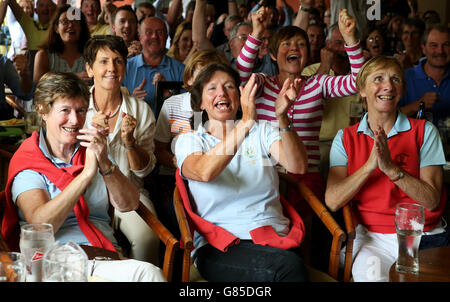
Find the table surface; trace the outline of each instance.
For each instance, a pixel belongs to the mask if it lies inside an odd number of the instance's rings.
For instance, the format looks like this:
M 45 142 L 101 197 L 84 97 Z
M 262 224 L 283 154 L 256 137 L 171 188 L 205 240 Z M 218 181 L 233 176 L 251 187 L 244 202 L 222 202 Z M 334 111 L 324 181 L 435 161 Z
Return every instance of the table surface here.
M 389 280 L 392 282 L 450 282 L 450 246 L 446 247 L 440 247 L 422 250 L 419 253 L 419 274 L 410 274 L 397 272 L 395 267 L 396 263 L 391 266 L 389 273 Z

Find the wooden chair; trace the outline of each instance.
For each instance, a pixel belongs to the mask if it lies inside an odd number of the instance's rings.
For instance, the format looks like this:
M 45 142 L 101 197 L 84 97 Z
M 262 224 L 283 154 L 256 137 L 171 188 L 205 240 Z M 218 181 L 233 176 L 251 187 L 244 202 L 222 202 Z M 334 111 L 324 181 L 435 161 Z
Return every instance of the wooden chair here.
M 339 261 L 340 251 L 343 243 L 346 239 L 345 233 L 336 222 L 333 217 L 324 205 L 305 184 L 286 174 L 279 173 L 281 181 L 287 182 L 291 186 L 295 188 L 305 199 L 313 211 L 327 228 L 333 238 L 329 256 L 328 275 L 327 275 L 308 266 L 311 281 L 334 281 L 338 280 L 339 274 Z M 190 274 L 199 274 L 191 263 L 190 255 L 194 248 L 193 244 L 192 235 L 190 231 L 188 218 L 185 213 L 182 199 L 180 191 L 185 190 L 189 193 L 187 185 L 185 181 L 181 179 L 177 171 L 177 185 L 174 191 L 174 205 L 181 232 L 181 241 L 184 250 L 182 276 L 182 282 L 193 281 L 192 276 L 190 279 Z
M 183 89 L 182 86 L 183 86 L 183 82 L 175 81 L 158 81 L 155 88 L 156 102 L 155 118 L 158 119 L 159 114 L 161 110 L 164 100 L 173 95 L 181 93 Z

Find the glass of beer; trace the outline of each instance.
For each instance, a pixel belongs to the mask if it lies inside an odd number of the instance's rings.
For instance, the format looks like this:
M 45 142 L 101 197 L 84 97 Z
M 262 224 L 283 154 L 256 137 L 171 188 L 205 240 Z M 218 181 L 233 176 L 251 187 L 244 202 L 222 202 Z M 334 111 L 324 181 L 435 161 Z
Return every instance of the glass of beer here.
M 410 203 L 400 203 L 396 205 L 395 218 L 396 231 L 398 239 L 398 258 L 396 264 L 396 269 L 398 272 L 418 274 L 419 270 L 419 246 L 425 222 L 424 208 L 422 205 Z

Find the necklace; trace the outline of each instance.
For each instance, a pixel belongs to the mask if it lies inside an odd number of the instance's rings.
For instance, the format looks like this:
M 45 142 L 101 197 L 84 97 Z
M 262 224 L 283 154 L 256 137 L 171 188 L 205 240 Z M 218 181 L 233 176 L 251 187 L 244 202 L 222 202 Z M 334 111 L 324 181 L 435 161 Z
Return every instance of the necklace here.
M 122 103 L 122 98 L 121 100 L 115 111 L 109 116 L 109 118 L 113 118 L 119 111 Z M 94 106 L 96 110 L 96 111 L 100 111 L 99 110 L 94 97 L 93 96 L 93 100 Z

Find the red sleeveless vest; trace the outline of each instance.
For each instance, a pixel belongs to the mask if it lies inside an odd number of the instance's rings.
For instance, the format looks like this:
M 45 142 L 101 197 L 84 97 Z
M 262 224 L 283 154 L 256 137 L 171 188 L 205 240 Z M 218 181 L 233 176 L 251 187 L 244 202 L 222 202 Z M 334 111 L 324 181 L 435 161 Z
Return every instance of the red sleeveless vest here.
M 359 223 L 363 224 L 370 231 L 381 233 L 396 233 L 394 218 L 396 204 L 402 202 L 417 203 L 409 197 L 382 172 L 377 168 L 372 174 L 354 197 L 356 208 L 355 215 Z M 412 176 L 418 178 L 420 177 L 420 167 L 419 163 L 420 155 L 420 149 L 423 143 L 425 124 L 425 120 L 419 120 L 408 118 L 411 126 L 411 130 L 401 132 L 389 138 L 388 143 L 392 159 L 397 166 Z M 370 155 L 374 141 L 372 138 L 362 132 L 357 132 L 359 123 L 343 130 L 343 142 L 348 158 L 348 175 L 352 174 L 364 165 Z M 445 208 L 446 196 L 444 188 L 442 188 L 441 201 L 438 207 L 432 211 L 425 210 L 425 224 L 424 231 L 432 230 L 439 222 Z

